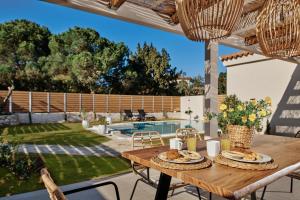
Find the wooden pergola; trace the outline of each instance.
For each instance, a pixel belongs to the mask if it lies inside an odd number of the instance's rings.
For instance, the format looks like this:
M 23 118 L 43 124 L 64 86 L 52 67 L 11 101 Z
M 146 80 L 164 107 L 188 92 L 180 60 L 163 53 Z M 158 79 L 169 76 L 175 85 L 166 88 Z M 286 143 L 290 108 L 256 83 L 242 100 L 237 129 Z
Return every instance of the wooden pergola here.
M 61 5 L 118 19 L 174 33 L 184 35 L 177 16 L 176 9 L 175 0 L 43 0 L 45 1 Z M 261 54 L 261 53 L 256 34 L 256 17 L 258 16 L 259 12 L 266 0 L 245 0 L 241 18 L 236 24 L 230 37 L 222 40 L 218 43 L 235 48 Z M 218 57 L 218 44 L 213 42 L 205 43 L 205 107 L 204 111 L 218 112 L 217 104 L 218 86 L 218 73 L 217 69 Z M 217 120 L 205 124 L 205 133 L 209 135 L 213 135 L 217 133 Z M 299 57 L 296 57 L 287 59 L 292 62 L 300 63 Z

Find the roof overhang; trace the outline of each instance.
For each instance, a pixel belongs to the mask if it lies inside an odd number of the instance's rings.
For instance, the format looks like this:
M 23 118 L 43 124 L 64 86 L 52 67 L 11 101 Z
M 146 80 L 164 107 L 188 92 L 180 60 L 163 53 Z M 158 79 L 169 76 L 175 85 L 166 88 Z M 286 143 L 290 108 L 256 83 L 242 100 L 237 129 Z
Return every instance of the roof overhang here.
M 93 13 L 100 15 L 109 17 L 146 26 L 165 31 L 177 34 L 184 35 L 179 23 L 175 20 L 173 20 L 173 16 L 176 16 L 176 9 L 171 9 L 175 4 L 175 0 L 103 0 L 42 0 L 44 1 Z M 231 36 L 219 42 L 221 44 L 235 48 L 256 53 L 257 54 L 262 54 L 259 46 L 255 40 L 256 35 L 255 26 L 256 17 L 259 10 L 265 1 L 266 0 L 245 0 L 243 14 L 241 20 L 237 25 Z M 291 58 L 287 61 L 300 63 L 300 58 Z M 251 45 L 245 45 L 245 39 L 250 41 Z

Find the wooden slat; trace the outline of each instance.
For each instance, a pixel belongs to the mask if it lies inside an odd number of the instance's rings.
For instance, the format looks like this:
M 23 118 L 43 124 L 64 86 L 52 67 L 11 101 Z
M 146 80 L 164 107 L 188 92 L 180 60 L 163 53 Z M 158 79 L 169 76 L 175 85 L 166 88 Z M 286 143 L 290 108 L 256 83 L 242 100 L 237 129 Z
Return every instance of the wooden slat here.
M 180 97 L 176 96 L 172 97 L 173 99 L 173 111 L 180 112 L 180 107 L 181 101 Z
M 50 93 L 50 112 L 64 112 L 64 93 Z
M 8 92 L 9 91 L 0 91 L 0 101 L 3 101 L 6 96 Z M 9 102 L 7 102 L 7 103 L 3 109 L 4 112 L 9 112 Z
M 166 112 L 172 112 L 172 97 L 170 96 L 163 96 L 163 111 Z
M 29 92 L 23 91 L 13 91 L 12 97 L 13 101 L 13 112 L 29 112 Z
M 82 109 L 86 111 L 87 112 L 93 111 L 93 98 L 92 94 L 82 94 L 82 103 L 81 105 Z
M 162 112 L 162 97 L 160 96 L 154 96 L 154 112 Z
M 141 96 L 135 95 L 134 97 L 133 95 L 132 102 L 133 112 L 138 112 L 138 109 L 142 109 L 142 103 L 143 97 Z
M 108 112 L 111 113 L 120 113 L 121 109 L 120 111 L 120 99 L 119 95 L 109 95 L 108 98 L 108 104 L 109 102 L 108 106 L 109 104 L 108 109 L 109 107 Z
M 153 112 L 153 96 L 144 96 L 144 111 L 147 112 Z
M 80 107 L 79 100 L 80 94 L 76 93 L 67 93 L 67 112 L 81 112 Z
M 32 92 L 32 112 L 39 113 L 47 112 L 48 110 L 47 93 L 45 92 Z
M 168 146 L 123 152 L 122 156 L 130 160 L 147 167 L 155 169 L 168 175 L 180 179 L 186 183 L 197 186 L 205 190 L 229 199 L 240 199 L 248 194 L 257 190 L 300 168 L 300 139 L 266 135 L 255 135 L 252 147 L 253 151 L 260 152 L 271 156 L 279 166 L 277 169 L 261 171 L 245 170 L 238 169 L 218 164 L 213 164 L 213 166 L 209 168 L 198 170 L 180 171 L 182 170 L 173 170 L 159 167 L 151 162 L 151 158 L 162 152 L 169 150 L 169 146 Z M 198 143 L 197 149 L 200 154 L 207 157 L 206 145 L 206 141 L 202 141 Z
M 106 102 L 107 98 L 106 100 L 107 96 L 106 98 L 107 95 L 97 94 L 95 94 L 95 112 L 100 112 L 104 113 L 107 112 L 106 107 L 107 107 Z
M 121 98 L 121 110 L 123 113 L 125 109 L 127 110 L 131 110 L 131 96 L 121 95 L 120 94 Z

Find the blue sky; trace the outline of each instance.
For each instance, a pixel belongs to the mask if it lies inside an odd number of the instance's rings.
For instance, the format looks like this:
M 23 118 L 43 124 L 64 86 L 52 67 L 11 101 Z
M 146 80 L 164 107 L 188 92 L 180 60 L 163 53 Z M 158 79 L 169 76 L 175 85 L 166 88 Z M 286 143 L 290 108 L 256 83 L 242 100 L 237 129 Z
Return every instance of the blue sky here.
M 0 23 L 15 19 L 25 19 L 33 21 L 41 25 L 47 26 L 52 33 L 59 33 L 65 31 L 69 28 L 75 26 L 94 28 L 100 33 L 100 35 L 116 42 L 124 42 L 129 47 L 131 51 L 135 51 L 137 43 L 153 43 L 158 49 L 165 48 L 169 53 L 171 57 L 171 65 L 183 71 L 189 76 L 202 75 L 204 74 L 204 43 L 193 42 L 188 40 L 183 36 L 150 28 L 143 26 L 125 22 L 118 20 L 82 11 L 48 3 L 38 0 L 0 0 Z M 239 50 L 220 45 L 219 50 L 219 54 L 222 55 L 232 53 Z M 225 67 L 219 61 L 219 71 L 226 71 Z

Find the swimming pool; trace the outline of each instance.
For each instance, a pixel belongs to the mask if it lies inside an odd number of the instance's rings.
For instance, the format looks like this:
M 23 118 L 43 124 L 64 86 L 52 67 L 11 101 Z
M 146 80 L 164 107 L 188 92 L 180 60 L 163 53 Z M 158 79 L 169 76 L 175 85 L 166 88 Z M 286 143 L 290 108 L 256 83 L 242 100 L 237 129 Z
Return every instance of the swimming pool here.
M 178 128 L 189 128 L 191 127 L 196 129 L 200 132 L 204 132 L 204 127 L 203 122 L 196 121 L 182 120 L 177 120 L 175 121 L 169 121 L 149 122 L 133 122 L 117 124 L 109 125 L 108 128 L 112 131 L 119 131 L 123 134 L 130 136 L 135 132 L 142 131 L 157 131 L 163 135 L 167 135 L 174 134 Z

